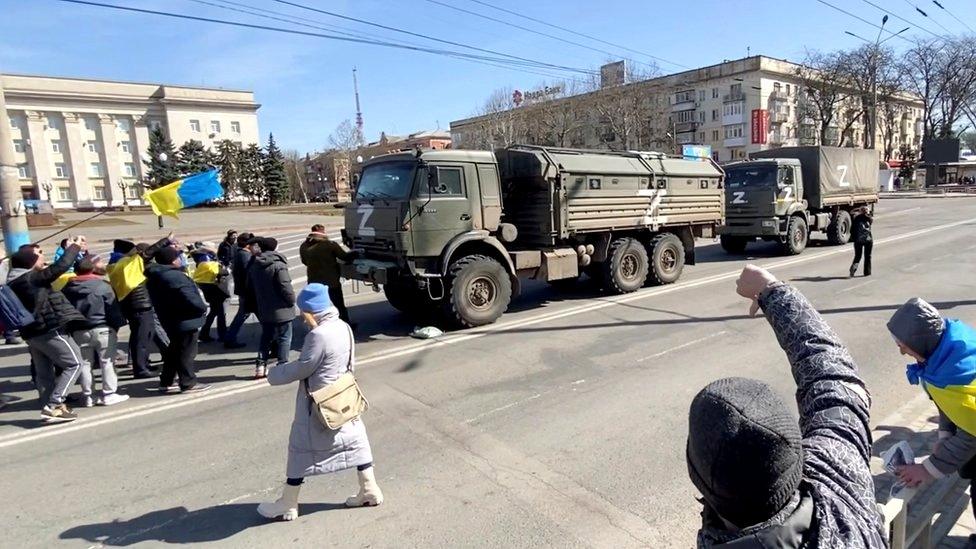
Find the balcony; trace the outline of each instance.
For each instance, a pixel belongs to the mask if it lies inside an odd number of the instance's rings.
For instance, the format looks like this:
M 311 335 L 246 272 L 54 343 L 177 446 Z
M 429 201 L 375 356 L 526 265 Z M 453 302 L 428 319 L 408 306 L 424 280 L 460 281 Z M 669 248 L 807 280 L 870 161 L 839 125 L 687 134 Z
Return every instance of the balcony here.
M 785 102 L 789 100 L 789 96 L 782 91 L 778 91 L 774 90 L 769 96 L 769 100 L 775 102 Z
M 674 128 L 675 133 L 692 132 L 696 131 L 700 123 L 692 121 L 690 122 L 681 122 L 675 123 Z
M 740 113 L 736 114 L 722 115 L 722 125 L 725 126 L 732 125 L 743 124 L 745 120 L 744 113 Z
M 788 116 L 786 112 L 774 111 L 769 111 L 769 125 L 777 125 L 782 124 L 788 121 Z
M 672 106 L 675 111 L 695 109 L 696 97 L 694 91 L 678 92 L 672 98 Z
M 723 146 L 728 148 L 731 147 L 740 147 L 745 146 L 746 141 L 746 137 L 736 137 L 732 138 L 725 138 L 723 142 Z
M 798 143 L 798 139 L 788 137 L 785 132 L 775 131 L 769 134 L 768 142 L 771 146 L 778 147 L 796 146 Z
M 682 133 L 676 134 L 675 139 L 676 144 L 682 145 L 696 143 L 695 135 L 693 131 L 688 133 Z
M 745 95 L 742 91 L 733 92 L 728 94 L 723 95 L 723 102 L 726 103 L 737 102 L 745 100 Z

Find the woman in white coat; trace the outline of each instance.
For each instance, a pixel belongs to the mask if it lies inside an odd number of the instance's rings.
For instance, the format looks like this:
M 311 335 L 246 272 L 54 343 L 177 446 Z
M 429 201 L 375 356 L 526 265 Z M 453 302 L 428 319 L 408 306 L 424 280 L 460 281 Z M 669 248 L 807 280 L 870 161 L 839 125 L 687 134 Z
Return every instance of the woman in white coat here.
M 289 438 L 286 481 L 281 497 L 276 501 L 259 504 L 258 511 L 263 517 L 293 520 L 298 517 L 298 496 L 305 477 L 357 468 L 360 488 L 358 494 L 345 500 L 348 507 L 373 506 L 383 503 L 383 495 L 375 480 L 371 450 L 364 424 L 361 419 L 350 421 L 337 430 L 331 430 L 321 423 L 313 413 L 313 403 L 308 393 L 316 391 L 336 381 L 338 377 L 355 366 L 354 341 L 350 327 L 340 319 L 337 308 L 331 303 L 326 285 L 312 283 L 302 290 L 296 301 L 311 331 L 306 335 L 299 360 L 276 366 L 269 371 L 267 379 L 272 386 L 298 382 L 295 411 Z

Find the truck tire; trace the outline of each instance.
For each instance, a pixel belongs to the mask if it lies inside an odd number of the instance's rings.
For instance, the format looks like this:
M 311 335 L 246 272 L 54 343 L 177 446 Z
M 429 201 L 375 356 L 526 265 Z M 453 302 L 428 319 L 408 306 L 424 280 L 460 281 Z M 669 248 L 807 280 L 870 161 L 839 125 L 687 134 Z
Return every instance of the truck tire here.
M 655 285 L 661 285 L 673 283 L 679 279 L 685 262 L 685 252 L 682 242 L 676 235 L 669 233 L 663 233 L 655 236 L 649 244 L 650 265 L 648 281 Z
M 849 242 L 851 236 L 852 220 L 849 212 L 845 210 L 839 210 L 832 220 L 827 229 L 827 235 L 829 243 L 833 245 L 843 245 Z
M 722 235 L 720 238 L 721 247 L 729 254 L 743 254 L 745 251 L 749 241 L 746 237 L 727 235 Z
M 622 294 L 636 291 L 644 285 L 648 275 L 648 254 L 643 244 L 634 238 L 625 237 L 616 239 L 610 244 L 606 261 L 602 263 L 602 271 L 604 286 L 608 291 L 617 294 Z
M 456 260 L 450 267 L 448 277 L 449 286 L 447 307 L 448 319 L 453 323 L 463 327 L 475 327 L 495 322 L 507 309 L 512 295 L 512 287 L 510 278 L 504 267 L 496 260 L 484 255 L 469 255 Z
M 405 314 L 417 314 L 421 303 L 419 297 L 420 290 L 403 282 L 394 282 L 383 285 L 383 288 L 387 301 L 396 309 Z
M 800 216 L 793 216 L 789 222 L 785 242 L 783 242 L 783 250 L 786 255 L 798 255 L 806 248 L 809 237 L 809 231 L 806 221 Z

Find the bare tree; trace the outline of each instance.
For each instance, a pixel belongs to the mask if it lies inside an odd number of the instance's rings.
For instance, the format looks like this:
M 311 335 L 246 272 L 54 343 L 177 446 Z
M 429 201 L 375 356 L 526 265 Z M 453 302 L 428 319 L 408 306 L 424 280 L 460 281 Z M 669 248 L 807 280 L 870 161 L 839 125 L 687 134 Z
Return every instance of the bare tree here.
M 832 129 L 836 131 L 840 121 L 849 128 L 855 115 L 859 118 L 860 114 L 856 108 L 852 110 L 848 104 L 850 97 L 850 86 L 848 72 L 845 67 L 845 61 L 840 53 L 824 53 L 808 50 L 804 63 L 797 70 L 797 77 L 801 80 L 802 90 L 798 106 L 800 119 L 811 118 L 816 124 L 819 143 L 823 145 L 841 145 L 844 133 L 840 130 L 839 135 L 833 135 Z M 845 120 L 837 120 L 843 106 L 845 108 Z
M 304 158 L 297 150 L 286 150 L 282 152 L 284 159 L 285 174 L 292 192 L 292 200 L 296 202 L 299 201 L 306 203 L 310 202 L 308 194 L 308 189 Z
M 924 137 L 950 137 L 956 134 L 955 127 L 967 114 L 967 109 L 972 109 L 976 100 L 976 42 L 973 37 L 958 38 L 918 39 L 913 46 L 903 54 L 900 63 L 910 90 L 919 96 L 923 104 Z
M 359 138 L 357 129 L 349 119 L 345 119 L 333 130 L 328 139 L 330 148 L 342 151 L 352 151 L 356 150 L 359 144 Z

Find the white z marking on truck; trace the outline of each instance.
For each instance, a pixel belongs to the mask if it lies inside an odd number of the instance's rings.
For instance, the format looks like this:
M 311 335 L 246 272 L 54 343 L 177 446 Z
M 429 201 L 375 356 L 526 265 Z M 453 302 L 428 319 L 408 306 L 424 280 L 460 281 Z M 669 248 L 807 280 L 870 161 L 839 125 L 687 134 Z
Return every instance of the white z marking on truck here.
M 733 197 L 732 204 L 746 204 L 747 202 L 745 199 L 745 191 L 733 191 Z
M 840 172 L 840 176 L 839 187 L 850 187 L 850 182 L 846 180 L 848 169 L 848 165 L 838 165 L 838 171 Z
M 360 236 L 364 236 L 375 237 L 375 228 L 367 226 L 367 222 L 374 212 L 373 206 L 368 204 L 361 204 L 357 209 L 357 213 L 360 214 L 359 233 Z
M 785 187 L 783 190 L 783 196 L 778 199 L 783 202 L 784 202 L 788 200 L 792 197 L 792 193 L 793 189 L 792 187 Z

